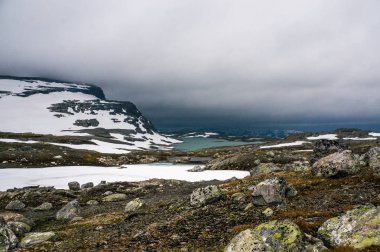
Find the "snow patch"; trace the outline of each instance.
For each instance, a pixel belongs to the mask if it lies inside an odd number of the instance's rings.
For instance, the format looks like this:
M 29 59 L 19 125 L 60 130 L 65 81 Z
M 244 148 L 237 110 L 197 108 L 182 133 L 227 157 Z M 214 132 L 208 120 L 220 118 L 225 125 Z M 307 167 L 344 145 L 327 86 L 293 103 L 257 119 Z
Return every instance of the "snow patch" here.
M 378 137 L 380 137 L 380 133 L 379 133 L 372 132 L 368 134 L 371 136 Z
M 338 139 L 336 134 L 323 134 L 325 135 L 321 135 L 312 137 L 307 137 L 308 140 L 323 140 L 321 139 L 328 140 L 336 140 Z
M 296 142 L 287 143 L 283 143 L 275 145 L 267 146 L 260 146 L 260 149 L 279 148 L 283 147 L 300 146 L 306 143 L 310 143 L 306 141 L 294 141 Z
M 377 138 L 375 137 L 359 138 L 361 137 L 347 137 L 342 139 L 346 140 L 361 141 L 366 141 L 377 140 Z

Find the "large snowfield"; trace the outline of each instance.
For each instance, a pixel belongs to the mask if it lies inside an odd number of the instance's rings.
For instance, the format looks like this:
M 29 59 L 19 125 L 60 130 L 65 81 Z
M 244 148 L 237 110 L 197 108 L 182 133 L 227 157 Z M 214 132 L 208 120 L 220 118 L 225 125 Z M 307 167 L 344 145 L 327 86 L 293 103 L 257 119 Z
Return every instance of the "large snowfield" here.
M 248 171 L 219 170 L 215 171 L 190 172 L 186 171 L 194 167 L 194 165 L 154 164 L 146 164 L 142 165 L 127 165 L 126 168 L 114 167 L 73 166 L 63 167 L 31 168 L 17 168 L 0 169 L 0 191 L 4 191 L 15 187 L 18 188 L 28 186 L 53 186 L 59 189 L 68 189 L 68 182 L 77 181 L 80 183 L 93 182 L 95 185 L 104 180 L 108 182 L 127 181 L 132 182 L 142 181 L 155 178 L 160 179 L 169 179 L 182 180 L 192 182 L 214 180 L 225 180 L 234 177 L 239 178 L 243 178 L 250 175 Z

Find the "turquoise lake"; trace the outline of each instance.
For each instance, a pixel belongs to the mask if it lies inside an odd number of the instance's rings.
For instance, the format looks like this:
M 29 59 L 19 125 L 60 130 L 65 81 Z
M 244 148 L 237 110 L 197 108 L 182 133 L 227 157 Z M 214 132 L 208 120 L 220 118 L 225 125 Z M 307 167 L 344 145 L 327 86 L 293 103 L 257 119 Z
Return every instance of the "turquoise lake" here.
M 175 150 L 184 151 L 195 151 L 207 148 L 218 147 L 236 146 L 262 143 L 258 141 L 253 142 L 235 141 L 213 138 L 193 137 L 195 138 L 180 138 L 179 140 L 184 141 L 181 143 L 175 144 L 173 145 Z

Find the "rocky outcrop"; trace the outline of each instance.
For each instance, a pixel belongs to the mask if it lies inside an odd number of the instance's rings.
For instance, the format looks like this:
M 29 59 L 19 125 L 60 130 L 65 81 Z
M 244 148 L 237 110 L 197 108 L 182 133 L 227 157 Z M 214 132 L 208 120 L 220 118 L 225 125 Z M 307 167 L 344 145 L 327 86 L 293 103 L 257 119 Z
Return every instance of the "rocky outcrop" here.
M 222 197 L 222 193 L 218 186 L 212 185 L 203 188 L 199 188 L 193 191 L 190 197 L 190 201 L 191 205 L 196 206 L 207 204 L 214 202 L 218 200 Z
M 338 152 L 325 157 L 319 160 L 313 165 L 312 170 L 313 174 L 317 176 L 330 177 L 336 177 L 355 174 L 358 172 L 360 168 L 358 160 L 352 153 L 351 151 L 347 150 L 346 151 Z
M 328 220 L 319 228 L 318 232 L 322 239 L 332 247 L 341 246 L 348 246 L 360 249 L 371 246 L 380 246 L 380 207 L 368 206 L 361 206 L 349 211 L 340 217 L 336 217 Z
M 138 198 L 137 198 L 133 200 L 128 203 L 127 204 L 124 211 L 127 213 L 132 213 L 136 211 L 145 205 L 145 202 L 142 200 Z
M 375 174 L 376 175 L 380 175 L 380 147 L 372 147 L 368 152 L 363 155 L 361 159 L 372 168 Z
M 79 120 L 79 119 L 74 122 L 74 125 L 84 127 L 97 127 L 99 125 L 99 121 L 96 119 L 87 119 Z
M 278 171 L 281 171 L 281 168 L 276 165 L 272 163 L 260 163 L 254 168 L 250 170 L 251 177 L 252 176 L 260 175 L 262 174 L 266 174 Z
M 70 220 L 79 215 L 81 210 L 80 207 L 80 206 L 77 200 L 74 200 L 68 203 L 56 213 L 56 219 L 59 220 Z
M 326 249 L 321 241 L 302 232 L 296 224 L 286 220 L 284 221 L 273 221 L 266 223 L 260 225 L 254 229 L 248 229 L 240 233 L 231 240 L 225 250 L 226 252 L 255 251 L 290 251 L 294 252 L 313 251 L 322 251 Z
M 89 182 L 81 185 L 81 189 L 86 189 L 94 187 L 94 186 L 93 182 Z
M 5 221 L 1 216 L 0 219 L 0 252 L 5 252 L 16 247 L 17 246 L 18 240 L 16 236 L 12 230 L 8 227 Z
M 33 232 L 35 233 L 30 233 L 26 234 L 24 238 L 21 240 L 20 245 L 22 247 L 28 247 L 37 244 L 45 242 L 51 240 L 52 238 L 53 240 L 56 235 L 54 232 L 43 232 L 39 233 L 37 232 Z
M 22 222 L 18 222 L 10 221 L 12 222 L 7 222 L 8 227 L 18 236 L 21 236 L 31 231 L 31 227 L 27 224 Z
M 253 198 L 253 204 L 258 206 L 271 205 L 277 205 L 285 202 L 287 197 L 292 197 L 296 195 L 296 190 L 292 187 L 287 185 L 286 181 L 281 177 L 276 177 L 271 179 L 266 180 L 258 184 L 254 189 L 252 194 Z

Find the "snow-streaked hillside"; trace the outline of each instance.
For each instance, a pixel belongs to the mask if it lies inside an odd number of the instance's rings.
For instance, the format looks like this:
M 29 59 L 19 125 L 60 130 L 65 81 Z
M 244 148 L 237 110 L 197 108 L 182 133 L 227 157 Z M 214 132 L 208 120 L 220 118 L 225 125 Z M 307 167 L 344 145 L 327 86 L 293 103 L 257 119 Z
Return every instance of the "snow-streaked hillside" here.
M 86 84 L 65 83 L 29 78 L 0 77 L 0 116 L 1 120 L 0 127 L 1 132 L 50 134 L 54 135 L 89 136 L 100 137 L 110 140 L 111 143 L 107 143 L 107 150 L 114 143 L 115 149 L 123 151 L 156 148 L 167 146 L 179 141 L 157 133 L 151 122 L 145 118 L 133 103 L 105 100 L 103 92 L 100 88 Z M 101 153 L 102 148 L 94 148 Z M 94 144 L 100 144 L 94 140 Z

